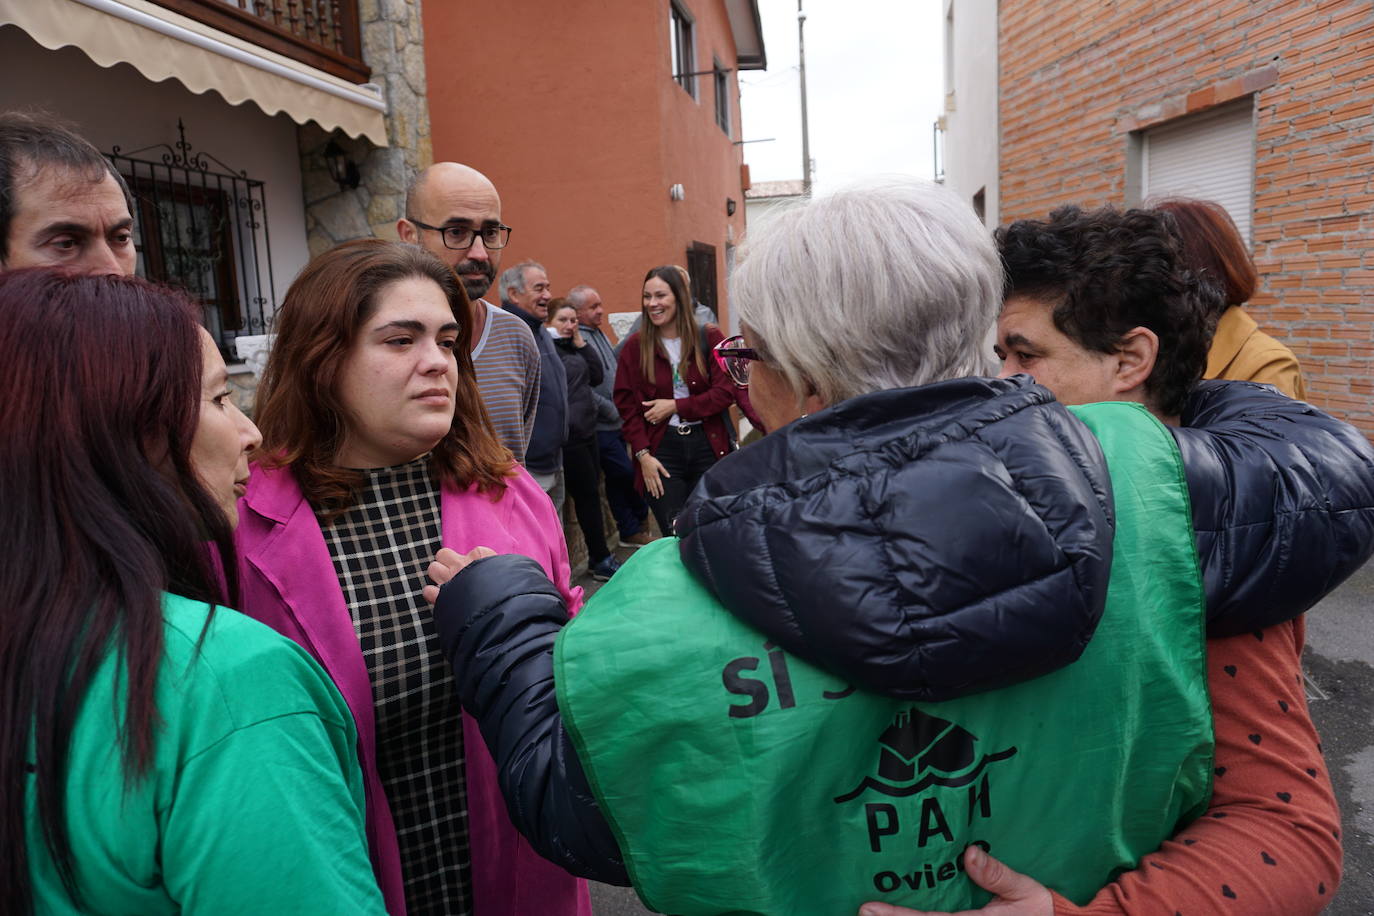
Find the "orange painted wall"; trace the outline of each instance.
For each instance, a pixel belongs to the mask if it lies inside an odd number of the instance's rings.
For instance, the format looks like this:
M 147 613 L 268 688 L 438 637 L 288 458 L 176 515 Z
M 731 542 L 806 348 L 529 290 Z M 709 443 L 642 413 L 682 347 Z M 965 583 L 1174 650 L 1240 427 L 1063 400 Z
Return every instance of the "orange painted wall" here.
M 459 161 L 480 169 L 494 181 L 503 199 L 503 221 L 515 228 L 502 267 L 530 258 L 543 262 L 558 295 L 581 282 L 597 287 L 610 311 L 638 310 L 642 275 L 662 263 L 686 264 L 686 248 L 695 240 L 717 247 L 717 301 L 726 317 L 726 242 L 739 240 L 745 224 L 740 168 L 738 87 L 734 72 L 729 75 L 732 135 L 728 138 L 715 122 L 714 90 L 709 75 L 698 78 L 698 100 L 693 100 L 671 77 L 669 0 L 510 0 L 489 4 L 434 2 L 424 4 L 426 63 L 434 159 Z M 680 0 L 694 20 L 697 71 L 711 69 L 713 53 L 725 68 L 735 66 L 735 51 L 723 0 Z M 493 85 L 484 88 L 474 77 L 479 67 L 494 73 Z M 670 201 L 669 186 L 684 184 L 686 200 Z M 726 197 L 738 202 L 734 217 L 726 217 Z

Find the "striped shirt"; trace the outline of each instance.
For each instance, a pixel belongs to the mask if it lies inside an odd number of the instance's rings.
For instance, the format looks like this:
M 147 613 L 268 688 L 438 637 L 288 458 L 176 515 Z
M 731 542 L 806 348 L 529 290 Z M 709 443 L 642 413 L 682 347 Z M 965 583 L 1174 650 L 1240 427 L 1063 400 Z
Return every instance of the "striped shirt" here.
M 538 400 L 540 373 L 540 357 L 532 332 L 519 318 L 483 300 L 479 300 L 486 308 L 486 319 L 481 337 L 471 352 L 479 392 L 492 424 L 501 442 L 510 449 L 518 462 L 524 465 L 526 450 L 533 430 Z

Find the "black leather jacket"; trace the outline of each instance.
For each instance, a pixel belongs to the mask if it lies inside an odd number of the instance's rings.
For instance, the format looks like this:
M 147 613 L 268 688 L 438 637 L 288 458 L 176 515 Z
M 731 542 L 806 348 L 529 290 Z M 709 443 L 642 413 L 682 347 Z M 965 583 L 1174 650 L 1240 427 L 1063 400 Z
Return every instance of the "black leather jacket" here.
M 792 424 L 714 465 L 694 491 L 678 523 L 682 560 L 725 607 L 795 654 L 862 687 L 900 697 L 934 701 L 1027 679 L 1069 663 L 1082 651 L 1102 610 L 1111 558 L 1110 484 L 1096 440 L 1042 388 L 1023 376 L 1007 380 L 966 379 L 861 396 Z M 1353 428 L 1265 386 L 1210 381 L 1198 387 L 1175 435 L 1183 453 L 1213 636 L 1256 630 L 1290 619 L 1319 600 L 1374 553 L 1374 448 Z M 615 841 L 599 812 L 559 717 L 553 685 L 552 646 L 567 616 L 556 591 L 532 560 L 504 555 L 475 563 L 443 589 L 434 613 L 444 651 L 455 669 L 464 706 L 477 720 L 497 763 L 512 820 L 541 854 L 579 875 L 613 883 L 628 883 Z

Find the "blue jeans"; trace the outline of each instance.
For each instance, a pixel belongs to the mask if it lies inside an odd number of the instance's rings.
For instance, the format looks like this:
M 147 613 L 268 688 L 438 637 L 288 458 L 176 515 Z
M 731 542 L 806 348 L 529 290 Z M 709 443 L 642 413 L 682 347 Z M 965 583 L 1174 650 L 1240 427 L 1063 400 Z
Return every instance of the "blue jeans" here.
M 648 514 L 648 507 L 634 487 L 634 468 L 629 457 L 626 444 L 619 431 L 611 430 L 604 431 L 598 430 L 596 434 L 600 463 L 605 479 L 605 491 L 608 504 L 622 538 L 634 535 L 642 529 Z

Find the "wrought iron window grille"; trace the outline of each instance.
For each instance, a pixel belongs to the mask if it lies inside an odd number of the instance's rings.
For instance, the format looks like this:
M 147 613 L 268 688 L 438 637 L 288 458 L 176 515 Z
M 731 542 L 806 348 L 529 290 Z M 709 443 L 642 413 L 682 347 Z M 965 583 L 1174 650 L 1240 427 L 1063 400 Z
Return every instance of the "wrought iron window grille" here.
M 233 357 L 235 337 L 269 333 L 276 299 L 272 268 L 264 183 L 228 166 L 208 152 L 195 150 L 179 117 L 175 144 L 156 144 L 126 153 L 117 145 L 106 155 L 124 178 L 134 198 L 135 241 L 138 275 L 181 287 L 202 304 L 204 324 L 227 357 Z M 157 159 L 139 157 L 161 149 Z

